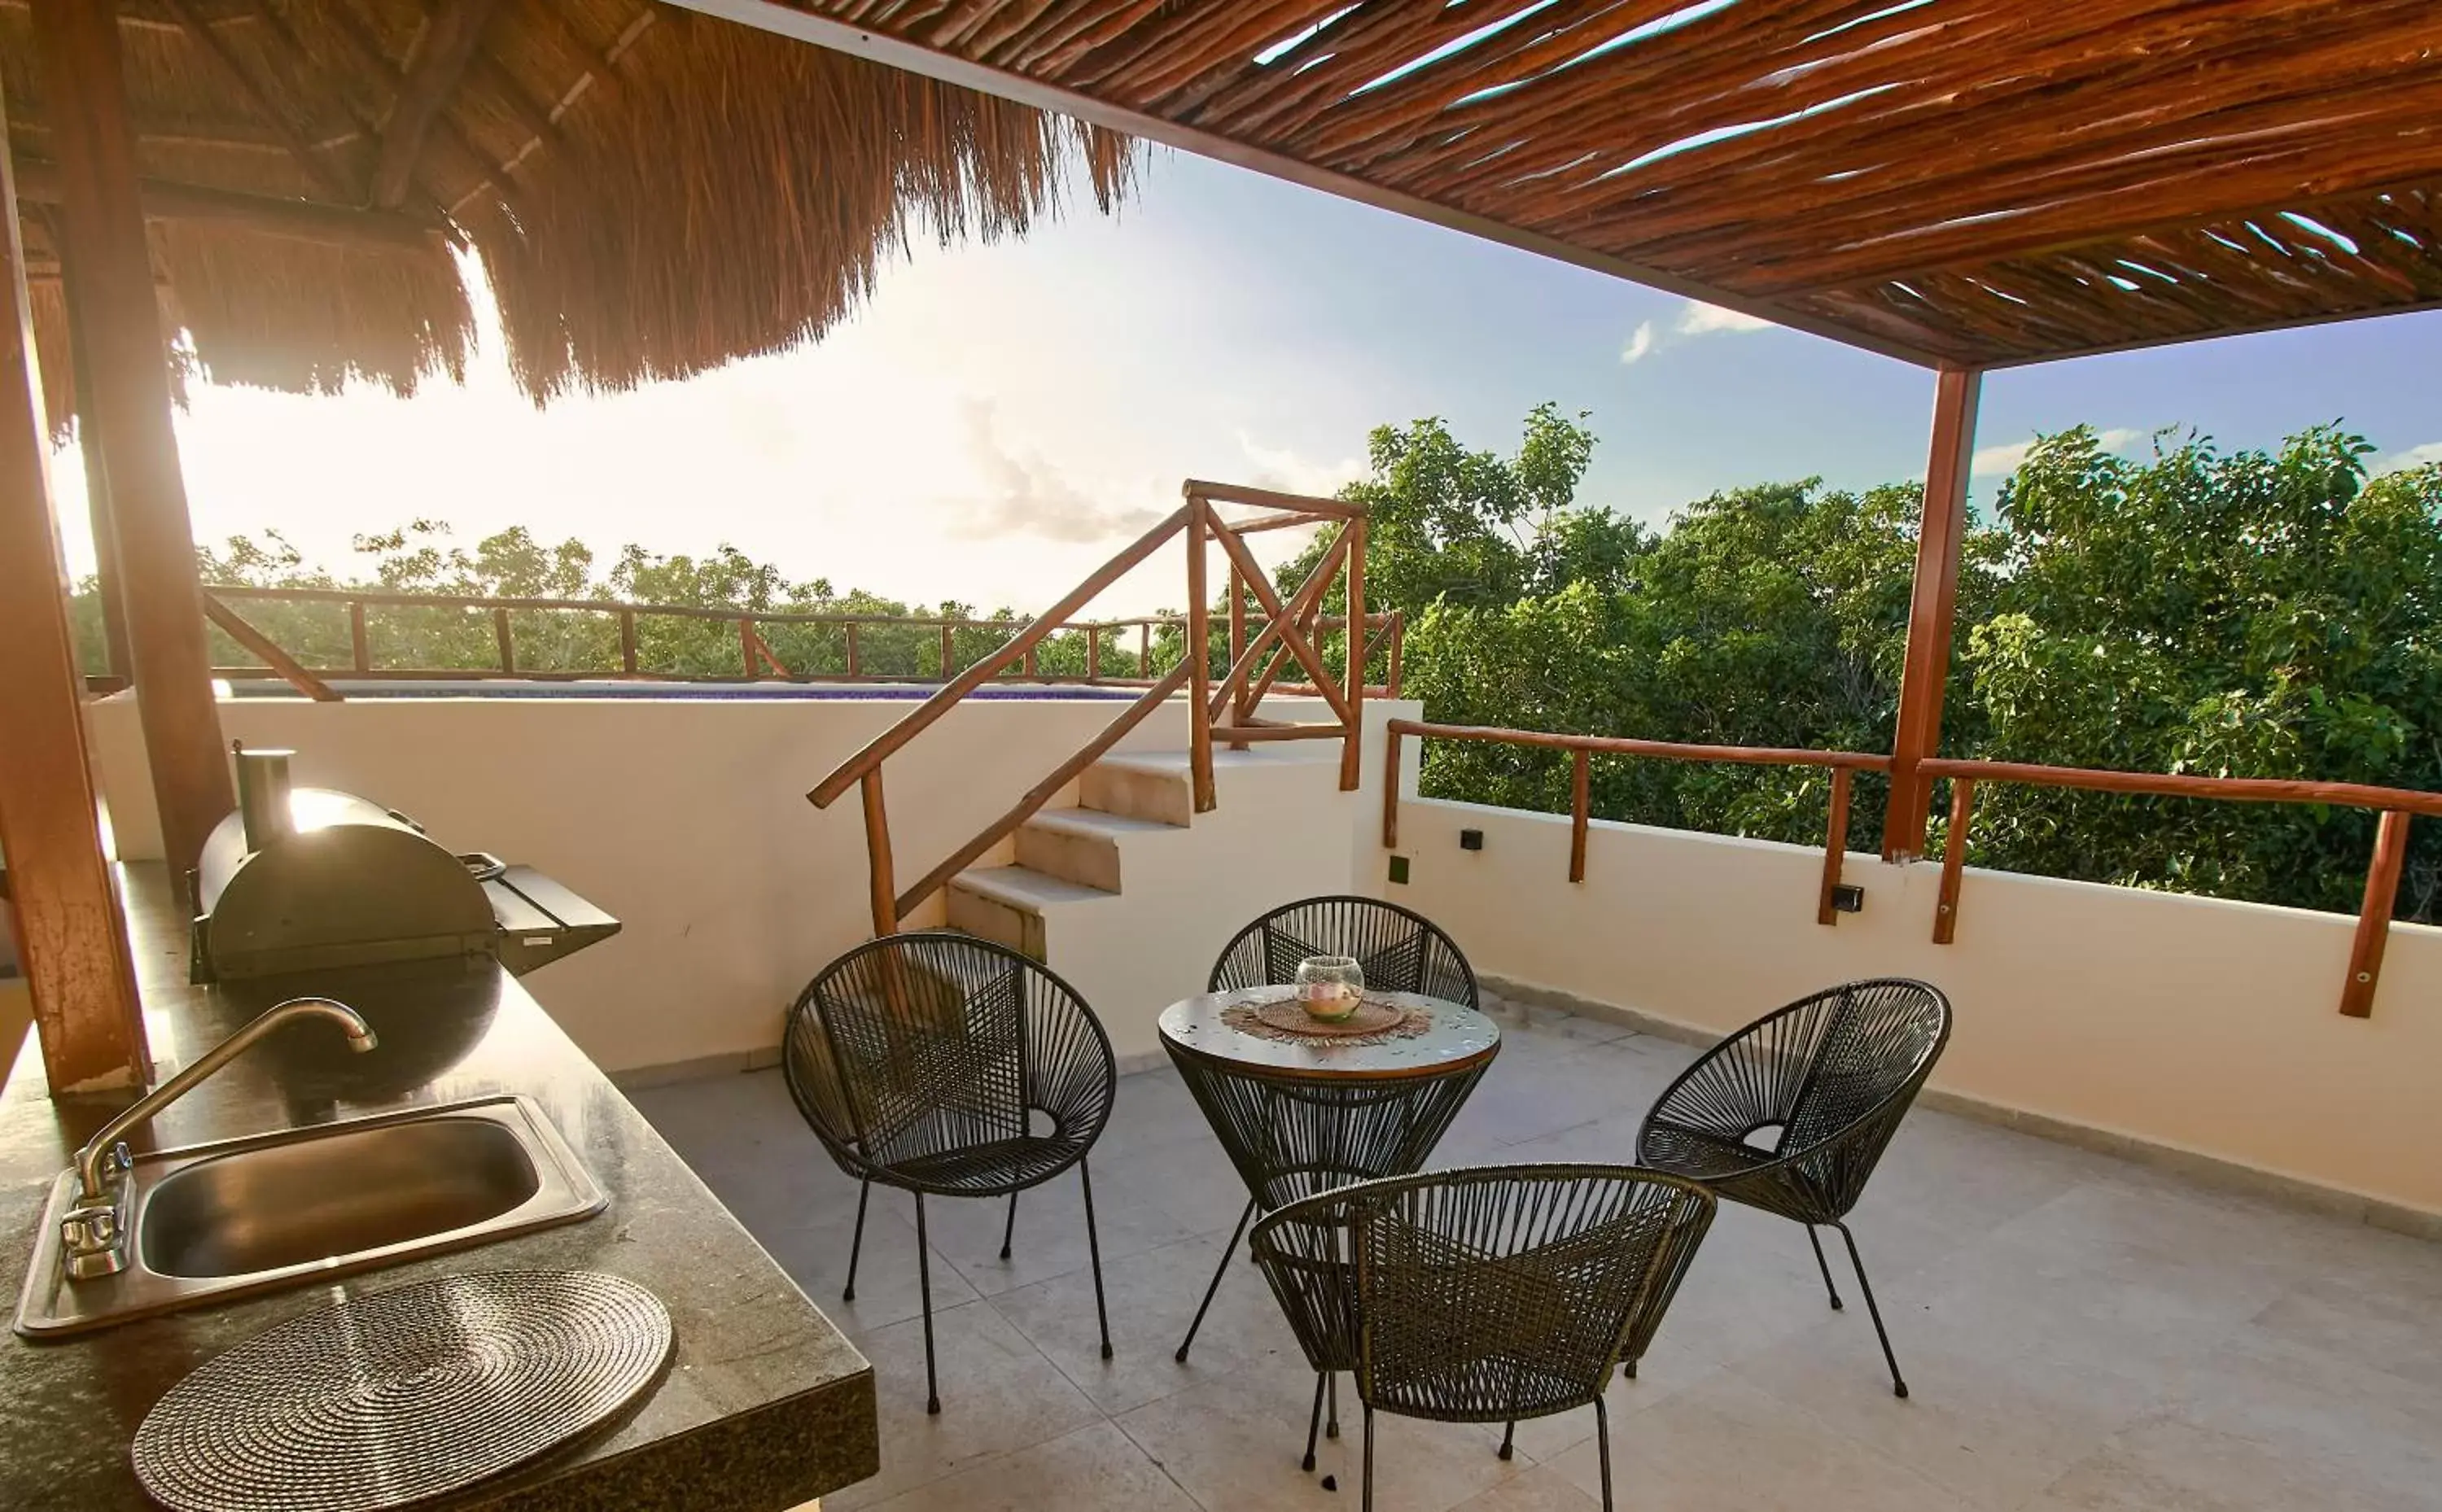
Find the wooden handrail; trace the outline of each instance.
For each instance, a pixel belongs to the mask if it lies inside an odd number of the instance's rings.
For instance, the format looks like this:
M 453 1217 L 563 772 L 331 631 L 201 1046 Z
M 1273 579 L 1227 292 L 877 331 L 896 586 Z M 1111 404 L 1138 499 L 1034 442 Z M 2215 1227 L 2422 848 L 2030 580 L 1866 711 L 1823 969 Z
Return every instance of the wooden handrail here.
M 1201 499 L 1209 502 L 1230 502 L 1252 505 L 1300 515 L 1316 515 L 1338 519 L 1359 519 L 1367 513 L 1366 505 L 1346 501 L 1321 498 L 1201 480 L 1191 479 L 1182 483 L 1182 493 L 1189 499 Z
M 1185 504 L 1112 558 L 1055 606 L 982 660 L 941 685 L 936 693 L 837 767 L 806 795 L 817 808 L 827 807 L 851 785 L 1004 666 L 1016 660 L 1184 527 L 1194 509 Z
M 765 610 L 738 606 L 673 605 L 604 600 L 411 593 L 383 590 L 280 588 L 237 584 L 209 584 L 204 591 L 224 599 L 438 609 L 575 611 L 733 621 L 744 618 L 758 624 L 795 624 L 827 626 L 938 627 L 953 628 L 1014 629 L 1039 621 L 1030 620 Z M 1084 628 L 1085 621 L 1070 628 Z
M 2343 782 L 2214 776 L 2186 774 L 2145 774 L 2027 763 L 1926 757 L 1917 767 L 1928 778 L 1960 778 L 2070 788 L 2102 792 L 2213 799 L 2221 801 L 2309 803 L 2402 811 L 2442 818 L 2442 793 Z
M 896 918 L 902 918 L 1014 830 L 1185 683 L 1191 670 L 1184 662 L 1132 703 L 1124 713 L 1028 792 L 1013 807 L 896 899 Z
M 261 658 L 273 672 L 313 701 L 326 702 L 343 701 L 343 697 L 224 604 L 210 590 L 201 594 L 201 606 L 208 619 L 247 650 Z

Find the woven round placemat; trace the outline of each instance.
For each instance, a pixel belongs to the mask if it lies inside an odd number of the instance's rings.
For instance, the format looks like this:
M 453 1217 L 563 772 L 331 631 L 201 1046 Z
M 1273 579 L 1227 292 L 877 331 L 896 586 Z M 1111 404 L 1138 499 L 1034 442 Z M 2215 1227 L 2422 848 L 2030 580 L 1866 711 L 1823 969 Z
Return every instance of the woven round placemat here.
M 602 1423 L 655 1379 L 672 1347 L 669 1314 L 651 1293 L 625 1279 L 587 1270 L 507 1270 L 444 1277 L 336 1303 L 282 1324 L 198 1367 L 156 1404 L 135 1435 L 132 1465 L 146 1492 L 174 1512 L 374 1512 L 451 1492 L 525 1462 Z
M 1239 1030 L 1272 1040 L 1368 1045 L 1424 1034 L 1432 1027 L 1430 1013 L 1374 999 L 1365 999 L 1349 1018 L 1334 1022 L 1319 1020 L 1306 1013 L 1300 1000 L 1294 995 L 1232 1005 L 1222 1012 L 1223 1022 Z

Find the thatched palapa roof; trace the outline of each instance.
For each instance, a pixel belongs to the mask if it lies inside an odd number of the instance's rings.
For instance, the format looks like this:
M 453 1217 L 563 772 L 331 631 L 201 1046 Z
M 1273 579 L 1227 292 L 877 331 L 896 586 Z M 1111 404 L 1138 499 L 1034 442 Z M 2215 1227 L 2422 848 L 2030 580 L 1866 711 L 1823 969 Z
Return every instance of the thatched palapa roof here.
M 119 0 L 123 67 L 166 323 L 192 334 L 191 357 L 216 379 L 308 392 L 368 379 L 405 394 L 430 374 L 463 375 L 474 326 L 454 254 L 471 247 L 497 296 L 514 373 L 534 399 L 688 374 L 818 336 L 869 291 L 878 264 L 927 229 L 947 238 L 1018 232 L 1056 206 L 1064 176 L 1082 172 L 1104 209 L 1127 188 L 1134 152 L 1126 137 L 961 88 L 645 0 Z M 55 418 L 69 412 L 69 354 L 51 212 L 60 190 L 27 0 L 0 0 L 0 54 L 47 394 Z

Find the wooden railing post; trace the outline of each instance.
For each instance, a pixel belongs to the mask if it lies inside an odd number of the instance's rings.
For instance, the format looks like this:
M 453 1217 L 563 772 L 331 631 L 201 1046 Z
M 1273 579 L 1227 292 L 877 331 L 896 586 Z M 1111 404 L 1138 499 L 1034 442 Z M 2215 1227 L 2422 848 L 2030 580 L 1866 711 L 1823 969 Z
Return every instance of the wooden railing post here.
M 939 628 L 939 644 L 940 680 L 946 683 L 953 678 L 955 656 L 955 628 L 945 621 Z
M 871 912 L 877 938 L 897 933 L 898 919 L 891 843 L 887 827 L 881 771 L 878 766 L 866 772 L 859 781 L 868 853 Z
M 1089 683 L 1100 683 L 1101 677 L 1102 640 L 1104 628 L 1098 624 L 1088 627 L 1086 649 L 1086 678 Z
M 742 670 L 745 677 L 751 680 L 757 677 L 761 669 L 757 663 L 755 646 L 756 637 L 751 620 L 741 616 L 738 622 Z
M 1590 816 L 1590 753 L 1580 746 L 1573 751 L 1572 790 L 1572 822 L 1569 879 L 1573 884 L 1581 884 L 1585 879 Z
M 635 614 L 631 609 L 623 609 L 618 615 L 622 666 L 626 675 L 634 676 L 638 671 L 638 660 Z
M 504 674 L 512 674 L 516 669 L 514 642 L 508 609 L 496 607 L 492 615 L 501 669 Z
M 1228 578 L 1229 610 L 1229 666 L 1235 670 L 1244 656 L 1248 635 L 1246 596 L 1241 568 L 1233 556 L 1230 560 Z M 1237 679 L 1232 683 L 1230 703 L 1230 722 L 1233 726 L 1250 723 L 1254 711 L 1247 697 L 1249 685 L 1245 679 Z M 1231 740 L 1230 749 L 1242 751 L 1249 748 L 1245 740 Z
M 861 663 L 859 634 L 860 626 L 851 620 L 845 627 L 846 675 L 854 678 L 861 675 Z
M 1818 923 L 1829 927 L 1837 925 L 1836 901 L 1843 875 L 1850 805 L 1851 770 L 1845 767 L 1832 768 L 1825 857 L 1818 903 Z
M 2345 1016 L 2367 1018 L 2371 1015 L 2408 847 L 2411 815 L 2404 811 L 2387 810 L 2381 813 L 2339 1011 Z
M 371 671 L 371 665 L 365 604 L 359 599 L 352 599 L 348 604 L 353 665 L 355 671 L 364 672 Z
M 1938 755 L 1941 716 L 1950 664 L 1958 577 L 1981 377 L 1976 370 L 1945 370 L 1939 375 L 1931 447 L 1912 583 L 1912 593 L 1892 754 L 1892 767 L 1883 845 L 1886 860 L 1910 861 L 1923 852 L 1931 792 L 1930 781 L 1916 770 L 1920 761 Z
M 1212 811 L 1217 804 L 1212 766 L 1209 653 L 1210 613 L 1207 584 L 1206 539 L 1212 517 L 1210 503 L 1199 495 L 1190 495 L 1186 526 L 1188 614 L 1186 653 L 1190 668 L 1191 774 L 1193 811 Z
M 1387 673 L 1387 687 L 1389 696 L 1394 699 L 1400 697 L 1403 683 L 1404 611 L 1394 611 L 1391 627 L 1391 637 Z
M 1950 944 L 1954 939 L 1959 909 L 1960 888 L 1973 801 L 1973 782 L 1969 779 L 1954 777 L 1941 883 L 1932 938 L 1936 944 Z
M 1367 518 L 1360 514 L 1352 517 L 1347 527 L 1351 542 L 1346 563 L 1346 664 L 1343 670 L 1344 720 L 1346 723 L 1339 785 L 1341 791 L 1354 791 L 1359 786 L 1362 740 L 1361 708 L 1365 688 L 1364 663 L 1366 658 L 1365 610 L 1365 563 L 1367 545 Z
M 1152 625 L 1150 620 L 1139 622 L 1139 677 L 1149 680 L 1154 676 L 1151 658 Z
M 1383 810 L 1381 835 L 1384 849 L 1395 849 L 1397 843 L 1398 816 L 1401 793 L 1403 730 L 1400 722 L 1394 720 L 1386 730 Z

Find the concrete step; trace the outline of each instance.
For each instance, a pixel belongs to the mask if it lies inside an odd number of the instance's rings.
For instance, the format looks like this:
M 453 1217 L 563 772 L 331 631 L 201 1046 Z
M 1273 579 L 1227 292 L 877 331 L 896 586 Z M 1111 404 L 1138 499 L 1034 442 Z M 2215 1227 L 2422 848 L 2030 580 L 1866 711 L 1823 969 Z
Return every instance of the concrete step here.
M 1104 757 L 1087 768 L 1080 779 L 1080 808 L 1179 828 L 1189 827 L 1193 819 L 1193 797 L 1187 760 L 1182 752 L 1173 761 L 1167 752 Z
M 1022 865 L 971 869 L 951 880 L 947 893 L 948 923 L 955 927 L 1005 945 L 1039 960 L 1046 956 L 1045 909 L 1064 904 L 1116 899 L 1117 893 L 1088 886 Z
M 1019 865 L 1109 893 L 1121 891 L 1121 837 L 1134 833 L 1175 833 L 1175 826 L 1086 809 L 1046 810 L 1028 820 L 1015 834 L 1015 859 Z

